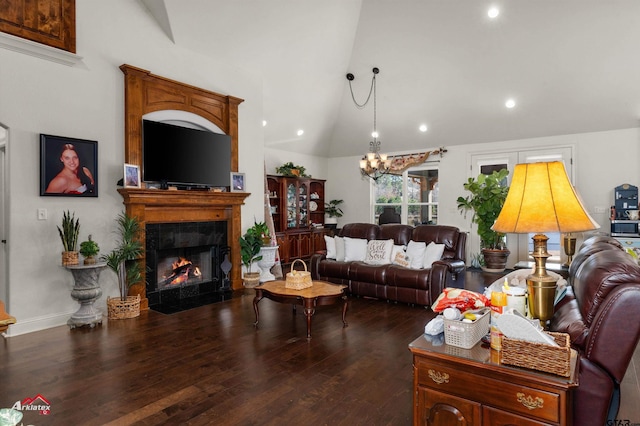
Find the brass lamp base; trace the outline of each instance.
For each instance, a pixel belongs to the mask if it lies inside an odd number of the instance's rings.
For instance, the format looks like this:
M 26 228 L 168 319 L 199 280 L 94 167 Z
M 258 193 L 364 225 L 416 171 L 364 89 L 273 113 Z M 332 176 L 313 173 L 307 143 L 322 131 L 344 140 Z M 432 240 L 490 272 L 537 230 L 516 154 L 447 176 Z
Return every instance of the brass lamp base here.
M 528 299 L 529 305 L 529 312 L 532 318 L 537 318 L 546 329 L 546 322 L 553 317 L 554 311 L 554 305 L 557 283 L 557 279 L 549 275 L 546 270 L 546 259 L 550 256 L 547 250 L 547 242 L 548 238 L 542 234 L 537 234 L 533 237 L 534 245 L 534 249 L 531 255 L 534 259 L 535 265 L 533 273 L 527 276 Z
M 562 265 L 568 268 L 572 261 L 573 256 L 576 250 L 576 238 L 570 234 L 565 234 L 563 237 L 563 246 L 566 256 L 567 254 L 567 261 Z

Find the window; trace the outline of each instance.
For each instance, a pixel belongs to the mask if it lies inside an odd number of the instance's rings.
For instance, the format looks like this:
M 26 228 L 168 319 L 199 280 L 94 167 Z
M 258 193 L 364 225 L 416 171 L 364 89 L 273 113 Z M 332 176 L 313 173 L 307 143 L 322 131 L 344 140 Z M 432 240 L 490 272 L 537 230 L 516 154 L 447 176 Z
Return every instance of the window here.
M 375 223 L 379 223 L 379 217 L 385 208 L 391 207 L 401 216 L 401 222 L 409 225 L 428 224 L 437 224 L 438 214 L 438 168 L 433 166 L 423 166 L 407 170 L 401 175 L 386 175 L 379 178 L 377 182 L 372 185 L 373 197 L 373 216 Z

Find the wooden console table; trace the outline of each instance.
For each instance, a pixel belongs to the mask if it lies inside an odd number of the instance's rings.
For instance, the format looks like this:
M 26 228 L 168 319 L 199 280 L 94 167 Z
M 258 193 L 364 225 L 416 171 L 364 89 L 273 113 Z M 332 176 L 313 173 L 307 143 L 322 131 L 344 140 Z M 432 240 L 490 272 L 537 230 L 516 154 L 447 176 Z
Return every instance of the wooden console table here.
M 499 353 L 479 343 L 469 350 L 443 344 L 432 344 L 424 334 L 412 342 L 409 347 L 413 355 L 414 379 L 414 425 L 463 425 L 492 426 L 516 424 L 520 426 L 547 425 L 572 425 L 573 390 L 578 384 L 574 358 L 569 378 L 499 364 Z

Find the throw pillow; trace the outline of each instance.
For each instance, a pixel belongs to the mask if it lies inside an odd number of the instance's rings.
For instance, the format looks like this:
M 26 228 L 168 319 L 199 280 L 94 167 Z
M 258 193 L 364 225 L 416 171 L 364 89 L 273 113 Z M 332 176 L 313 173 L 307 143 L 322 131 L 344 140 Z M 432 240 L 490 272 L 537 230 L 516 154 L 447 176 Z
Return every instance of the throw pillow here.
M 327 252 L 326 257 L 328 259 L 336 259 L 336 243 L 333 237 L 330 237 L 325 235 L 324 238 Z
M 410 259 L 403 250 L 402 252 L 397 252 L 396 256 L 393 259 L 393 264 L 405 267 L 409 267 L 410 265 Z
M 367 240 L 363 239 L 344 237 L 345 255 L 344 262 L 355 261 L 364 261 L 367 251 Z
M 400 253 L 405 254 L 406 246 L 404 245 L 394 245 L 391 254 L 390 259 L 391 263 L 396 257 L 398 253 Z
M 388 240 L 372 240 L 368 241 L 367 246 L 367 250 L 366 255 L 364 260 L 366 264 L 378 265 L 389 264 L 391 259 L 391 253 L 393 248 L 394 242 L 392 238 Z
M 431 268 L 433 262 L 441 259 L 445 248 L 445 244 L 436 244 L 435 242 L 431 242 L 427 245 L 425 253 L 423 264 L 423 268 Z
M 411 240 L 407 246 L 406 254 L 410 259 L 410 269 L 422 269 L 424 261 L 424 256 L 426 249 L 426 242 L 418 242 Z
M 336 248 L 336 261 L 345 261 L 345 246 L 344 239 L 341 237 L 334 237 L 335 244 Z

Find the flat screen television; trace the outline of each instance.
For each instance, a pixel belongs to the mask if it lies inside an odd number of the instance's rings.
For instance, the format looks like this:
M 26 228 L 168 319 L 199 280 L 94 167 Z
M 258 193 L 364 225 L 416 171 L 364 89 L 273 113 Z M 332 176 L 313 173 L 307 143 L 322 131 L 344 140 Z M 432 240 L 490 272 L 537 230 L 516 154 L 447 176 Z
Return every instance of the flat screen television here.
M 143 120 L 142 131 L 143 151 L 142 180 L 149 183 L 156 182 L 166 185 L 174 185 L 184 189 L 190 189 L 214 187 L 230 187 L 231 155 L 231 140 L 230 136 L 203 130 L 148 120 Z

